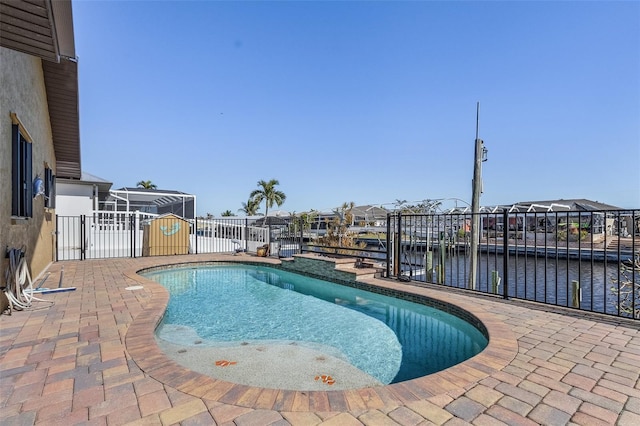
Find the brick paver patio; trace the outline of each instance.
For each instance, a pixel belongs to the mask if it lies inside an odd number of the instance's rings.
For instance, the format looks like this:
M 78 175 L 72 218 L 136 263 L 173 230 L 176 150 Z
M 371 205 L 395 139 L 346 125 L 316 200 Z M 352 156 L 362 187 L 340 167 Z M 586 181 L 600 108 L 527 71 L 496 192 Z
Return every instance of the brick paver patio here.
M 437 374 L 389 386 L 348 391 L 306 392 L 256 388 L 217 380 L 187 370 L 164 356 L 155 344 L 152 333 L 163 312 L 168 296 L 164 288 L 139 276 L 134 272 L 146 267 L 170 263 L 217 260 L 241 260 L 243 256 L 199 255 L 126 259 L 95 260 L 54 263 L 45 287 L 57 287 L 61 274 L 63 286 L 77 290 L 42 296 L 56 303 L 52 307 L 0 316 L 0 420 L 7 425 L 57 425 L 62 424 L 129 425 L 388 425 L 465 424 L 484 425 L 517 424 L 640 425 L 640 326 L 637 322 L 512 301 L 507 302 L 482 296 L 385 280 L 366 279 L 368 283 L 414 292 L 460 305 L 481 319 L 490 331 L 490 343 L 485 351 L 472 359 Z M 142 284 L 142 290 L 126 290 Z

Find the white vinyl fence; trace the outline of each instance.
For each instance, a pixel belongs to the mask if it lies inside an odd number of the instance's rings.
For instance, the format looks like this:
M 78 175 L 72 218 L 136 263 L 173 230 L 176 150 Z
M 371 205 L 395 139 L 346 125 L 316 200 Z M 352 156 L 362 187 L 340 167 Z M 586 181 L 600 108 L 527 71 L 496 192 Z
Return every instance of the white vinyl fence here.
M 159 216 L 150 213 L 130 212 L 96 211 L 91 215 L 75 216 L 56 216 L 56 231 L 57 239 L 56 260 L 78 260 L 123 257 L 143 257 L 144 247 L 148 240 L 145 236 L 145 230 L 150 228 L 146 225 Z M 189 253 L 217 253 L 242 251 L 255 252 L 257 248 L 269 242 L 269 227 L 250 226 L 245 219 L 234 218 L 207 219 L 189 220 Z

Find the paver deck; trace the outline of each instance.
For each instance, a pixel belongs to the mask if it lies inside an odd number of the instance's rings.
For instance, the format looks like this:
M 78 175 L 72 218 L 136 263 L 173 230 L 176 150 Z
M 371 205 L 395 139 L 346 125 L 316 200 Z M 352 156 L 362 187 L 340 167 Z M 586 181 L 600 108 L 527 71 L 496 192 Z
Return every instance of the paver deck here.
M 411 292 L 459 305 L 483 321 L 490 333 L 490 345 L 476 357 L 436 374 L 389 386 L 346 391 L 306 392 L 257 388 L 221 381 L 187 370 L 165 356 L 156 345 L 152 333 L 164 311 L 169 296 L 163 287 L 136 274 L 140 269 L 163 264 L 220 260 L 227 261 L 243 260 L 243 256 L 217 255 L 192 255 L 133 259 L 112 259 L 62 262 L 51 265 L 45 287 L 56 287 L 62 272 L 62 285 L 77 290 L 42 296 L 55 302 L 52 307 L 0 316 L 0 423 L 10 425 L 94 424 L 99 425 L 386 425 L 467 424 L 482 425 L 519 424 L 640 425 L 640 323 L 626 320 L 436 288 L 432 286 L 417 286 L 390 280 L 367 279 L 367 283 Z M 273 259 L 251 258 L 251 261 L 278 262 Z M 133 286 L 144 286 L 137 290 L 126 290 Z

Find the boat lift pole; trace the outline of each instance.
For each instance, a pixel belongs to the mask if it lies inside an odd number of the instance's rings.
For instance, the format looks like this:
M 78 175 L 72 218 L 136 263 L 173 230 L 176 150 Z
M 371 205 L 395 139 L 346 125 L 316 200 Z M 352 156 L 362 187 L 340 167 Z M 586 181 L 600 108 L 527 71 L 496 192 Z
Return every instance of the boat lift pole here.
M 470 258 L 470 271 L 468 287 L 475 291 L 476 287 L 478 264 L 478 250 L 481 230 L 480 227 L 480 219 L 479 215 L 480 209 L 480 196 L 482 192 L 482 162 L 486 161 L 486 150 L 483 145 L 483 141 L 479 137 L 479 101 L 477 105 L 476 130 L 475 146 L 474 167 L 474 172 L 472 184 L 472 218 L 471 235 Z

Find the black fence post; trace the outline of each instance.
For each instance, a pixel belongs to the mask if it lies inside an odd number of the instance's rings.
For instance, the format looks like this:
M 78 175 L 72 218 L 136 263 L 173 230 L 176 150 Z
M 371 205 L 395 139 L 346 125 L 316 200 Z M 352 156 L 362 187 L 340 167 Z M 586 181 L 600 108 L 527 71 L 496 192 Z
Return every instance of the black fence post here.
M 298 245 L 297 254 L 301 254 L 302 252 L 302 246 L 304 242 L 304 222 L 302 218 L 302 217 L 298 218 L 297 217 L 299 228 L 300 226 L 300 231 Z
M 56 222 L 55 231 L 55 260 L 57 261 L 61 260 L 59 258 L 59 244 L 60 226 L 59 215 L 55 214 L 55 224 Z
M 85 220 L 86 216 L 81 214 L 80 219 L 80 260 L 85 260 L 85 252 L 86 248 L 85 243 Z
M 136 233 L 137 229 L 136 224 L 136 216 L 129 214 L 128 217 L 129 221 L 130 243 L 130 257 L 135 258 L 136 258 Z
M 195 244 L 194 242 L 195 250 L 195 254 L 198 254 L 198 220 L 197 215 L 194 219 L 194 227 L 193 232 L 194 238 Z
M 389 278 L 391 274 L 390 266 L 391 256 L 391 249 L 390 251 L 391 245 L 391 214 L 387 213 L 387 221 L 386 244 L 386 277 Z
M 397 221 L 398 221 L 397 225 L 396 246 L 394 252 L 394 274 L 397 279 L 402 273 L 401 263 L 402 245 L 402 213 L 399 211 L 397 215 Z
M 632 299 L 631 297 L 632 307 L 631 313 L 632 318 L 637 319 L 636 312 L 637 305 L 636 307 L 637 300 L 640 296 L 635 292 L 640 290 L 640 286 L 636 286 L 637 278 L 636 274 L 640 274 L 637 267 L 640 265 L 640 253 L 635 250 L 637 246 L 636 236 L 640 234 L 640 218 L 636 218 L 636 211 L 631 211 L 632 230 L 631 231 L 632 239 L 631 244 L 632 248 L 631 261 L 631 282 L 635 284 L 631 286 L 631 290 Z M 593 283 L 592 285 L 592 294 L 593 292 Z
M 509 258 L 508 227 L 505 225 L 508 224 L 508 209 L 504 209 L 503 212 L 503 298 L 508 299 L 509 295 L 508 291 L 509 283 L 509 266 L 508 268 Z M 516 240 L 518 235 L 518 227 L 516 222 Z M 523 232 L 527 232 L 526 231 L 523 227 Z
M 244 241 L 244 253 L 247 253 L 248 251 L 249 231 L 248 222 L 248 218 L 245 217 L 244 222 Z

